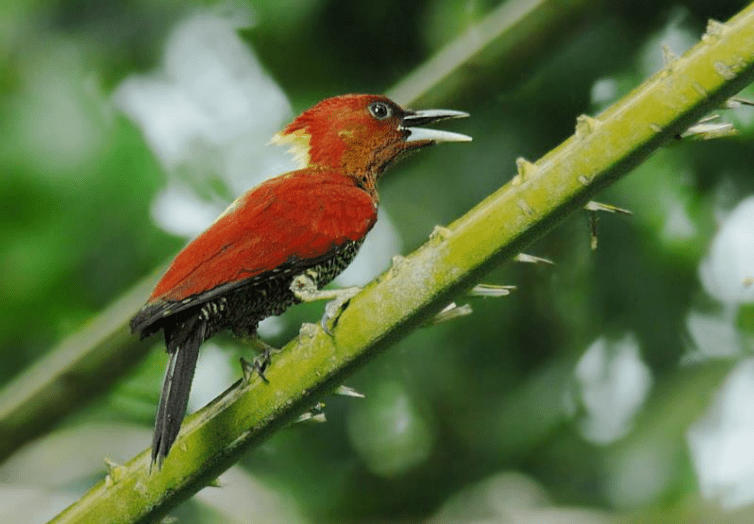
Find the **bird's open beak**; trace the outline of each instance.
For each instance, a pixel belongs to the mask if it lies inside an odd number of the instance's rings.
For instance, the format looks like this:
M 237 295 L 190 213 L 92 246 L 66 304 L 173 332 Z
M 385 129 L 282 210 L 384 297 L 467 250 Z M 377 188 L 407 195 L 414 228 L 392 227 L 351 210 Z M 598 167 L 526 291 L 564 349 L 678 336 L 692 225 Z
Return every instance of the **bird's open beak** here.
M 447 119 L 464 118 L 469 116 L 469 114 L 461 111 L 449 110 L 422 110 L 418 111 L 409 111 L 402 117 L 401 128 L 411 134 L 404 140 L 408 142 L 426 141 L 435 143 L 444 142 L 461 142 L 472 141 L 471 137 L 463 134 L 419 127 L 413 127 Z

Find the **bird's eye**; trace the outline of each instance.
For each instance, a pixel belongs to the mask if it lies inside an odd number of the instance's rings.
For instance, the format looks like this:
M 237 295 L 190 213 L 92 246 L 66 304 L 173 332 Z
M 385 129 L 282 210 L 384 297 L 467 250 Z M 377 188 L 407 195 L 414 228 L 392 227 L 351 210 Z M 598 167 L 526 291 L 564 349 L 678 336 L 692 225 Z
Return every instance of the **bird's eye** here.
M 369 111 L 376 119 L 381 120 L 390 117 L 392 113 L 391 108 L 386 103 L 382 102 L 375 102 L 369 105 Z

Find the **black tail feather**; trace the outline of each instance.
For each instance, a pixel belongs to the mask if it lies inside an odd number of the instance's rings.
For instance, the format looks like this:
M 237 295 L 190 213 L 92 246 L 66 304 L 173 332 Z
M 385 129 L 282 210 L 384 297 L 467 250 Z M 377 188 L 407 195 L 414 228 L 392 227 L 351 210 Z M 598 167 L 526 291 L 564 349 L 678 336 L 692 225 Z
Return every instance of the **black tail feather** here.
M 171 355 L 164 380 L 157 412 L 152 447 L 152 465 L 156 464 L 160 467 L 177 437 L 186 410 L 200 346 L 205 339 L 207 323 L 196 314 L 184 321 L 164 327 L 167 351 Z

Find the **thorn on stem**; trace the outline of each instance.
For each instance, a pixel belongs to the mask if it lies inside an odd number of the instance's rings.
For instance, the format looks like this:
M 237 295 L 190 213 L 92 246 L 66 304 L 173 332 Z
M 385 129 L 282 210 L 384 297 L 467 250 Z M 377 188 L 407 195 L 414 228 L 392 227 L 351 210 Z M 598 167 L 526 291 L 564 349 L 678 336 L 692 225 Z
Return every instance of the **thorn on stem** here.
M 468 293 L 469 296 L 476 297 L 501 297 L 510 295 L 512 290 L 516 289 L 516 286 L 510 285 L 502 285 L 478 284 L 471 289 Z
M 681 139 L 698 140 L 709 140 L 737 135 L 737 130 L 731 122 L 717 121 L 721 116 L 714 114 L 703 118 L 679 135 Z
M 585 209 L 589 211 L 598 211 L 607 212 L 625 215 L 631 215 L 634 213 L 629 210 L 608 204 L 601 203 L 594 201 L 590 201 L 585 205 Z
M 741 97 L 733 97 L 728 99 L 725 104 L 725 108 L 730 109 L 737 109 L 743 106 L 754 106 L 754 101 Z
M 516 159 L 517 174 L 512 181 L 513 185 L 519 185 L 532 175 L 537 169 L 537 165 L 529 161 L 522 157 Z
M 354 389 L 344 385 L 341 385 L 333 391 L 333 394 L 336 395 L 351 397 L 360 398 L 365 398 L 365 395 L 359 392 Z
M 125 468 L 121 465 L 116 463 L 105 456 L 104 461 L 107 468 L 107 474 L 105 479 L 106 485 L 110 486 L 118 482 L 125 474 Z
M 542 263 L 552 265 L 554 265 L 554 262 L 548 259 L 527 254 L 523 253 L 520 253 L 513 258 L 514 261 L 524 263 L 530 263 L 537 264 Z
M 426 327 L 435 325 L 465 316 L 470 315 L 473 311 L 470 305 L 466 304 L 459 306 L 452 302 L 432 318 L 423 325 Z
M 440 225 L 436 225 L 433 229 L 429 236 L 430 240 L 446 240 L 452 235 L 452 231 L 448 228 Z
M 294 423 L 313 422 L 321 423 L 326 422 L 326 417 L 323 410 L 325 406 L 325 404 L 321 402 L 317 402 L 310 410 L 303 413 L 294 421 Z
M 575 132 L 576 137 L 582 139 L 593 133 L 601 126 L 602 122 L 596 119 L 585 114 L 582 114 L 577 117 Z
M 663 61 L 665 65 L 668 69 L 672 68 L 673 64 L 678 61 L 678 55 L 671 49 L 669 45 L 663 43 L 662 47 L 662 51 Z

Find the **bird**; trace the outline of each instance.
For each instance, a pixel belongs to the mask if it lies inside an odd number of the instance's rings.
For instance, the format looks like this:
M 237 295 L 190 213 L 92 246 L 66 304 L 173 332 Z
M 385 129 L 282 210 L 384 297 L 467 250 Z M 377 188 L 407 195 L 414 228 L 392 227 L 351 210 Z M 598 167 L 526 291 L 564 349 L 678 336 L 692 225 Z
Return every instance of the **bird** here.
M 299 115 L 270 141 L 274 144 L 288 146 L 300 168 L 271 178 L 241 195 L 211 225 L 179 252 L 155 287 L 147 302 L 130 321 L 131 330 L 143 339 L 162 330 L 169 359 L 156 414 L 150 465 L 161 467 L 177 437 L 185 414 L 200 347 L 204 341 L 226 329 L 236 336 L 258 342 L 264 354 L 253 366 L 262 377 L 273 349 L 258 338 L 256 331 L 260 320 L 283 313 L 289 306 L 306 301 L 337 298 L 339 290 L 320 290 L 348 266 L 377 219 L 379 199 L 376 183 L 385 169 L 404 155 L 440 142 L 462 142 L 472 140 L 468 135 L 419 127 L 440 120 L 468 117 L 468 113 L 452 110 L 410 110 L 381 95 L 349 94 L 324 99 Z

